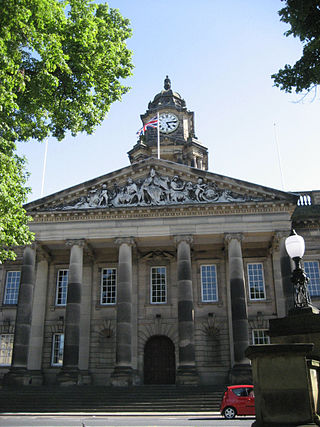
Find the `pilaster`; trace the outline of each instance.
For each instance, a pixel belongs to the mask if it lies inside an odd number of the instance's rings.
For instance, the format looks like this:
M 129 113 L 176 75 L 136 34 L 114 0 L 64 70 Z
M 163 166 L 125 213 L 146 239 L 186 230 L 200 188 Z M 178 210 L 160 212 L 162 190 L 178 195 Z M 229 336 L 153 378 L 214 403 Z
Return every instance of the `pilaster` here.
M 286 316 L 288 312 L 293 306 L 293 289 L 291 281 L 291 268 L 290 259 L 286 252 L 285 245 L 285 240 L 288 236 L 290 232 L 281 232 L 279 231 L 274 234 L 270 251 L 272 258 L 274 277 L 274 283 L 276 300 L 277 316 L 282 317 Z
M 51 260 L 50 254 L 46 250 L 45 248 L 38 244 L 36 254 L 36 272 L 34 292 L 31 329 L 29 354 L 28 361 L 28 368 L 32 373 L 32 384 L 37 385 L 42 384 L 43 379 L 41 370 L 42 368 L 43 346 L 45 316 L 48 281 L 48 266 Z

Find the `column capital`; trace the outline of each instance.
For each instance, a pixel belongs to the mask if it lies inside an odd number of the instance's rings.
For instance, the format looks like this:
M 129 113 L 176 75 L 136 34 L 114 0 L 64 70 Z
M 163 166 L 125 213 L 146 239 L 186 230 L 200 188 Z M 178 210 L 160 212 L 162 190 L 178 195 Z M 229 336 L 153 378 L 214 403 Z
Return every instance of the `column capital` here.
M 280 251 L 281 242 L 290 235 L 290 230 L 286 231 L 276 231 L 274 234 L 270 244 L 269 253 L 272 254 L 275 252 Z
M 33 242 L 27 245 L 21 246 L 19 247 L 22 249 L 22 253 L 23 253 L 25 249 L 31 249 L 35 251 L 37 250 L 39 244 L 35 239 Z
M 231 240 L 236 240 L 241 243 L 242 242 L 244 238 L 242 233 L 227 233 L 224 235 L 224 239 L 226 243 L 230 243 Z
M 38 243 L 36 253 L 37 260 L 38 262 L 42 261 L 46 261 L 49 263 L 51 260 L 51 255 L 49 251 L 45 247 Z
M 86 243 L 86 240 L 84 239 L 68 239 L 65 241 L 65 245 L 68 247 L 72 247 L 75 246 L 75 245 L 80 247 L 84 247 Z
M 177 246 L 181 242 L 185 242 L 189 244 L 190 245 L 192 245 L 193 241 L 193 236 L 191 235 L 178 235 L 174 236 L 174 241 Z
M 87 256 L 91 262 L 94 262 L 96 255 L 95 251 L 90 243 L 86 243 L 85 248 L 85 256 Z
M 135 241 L 133 237 L 119 237 L 114 240 L 115 246 L 116 244 L 119 248 L 122 244 L 126 244 L 133 247 L 137 245 L 136 244 Z

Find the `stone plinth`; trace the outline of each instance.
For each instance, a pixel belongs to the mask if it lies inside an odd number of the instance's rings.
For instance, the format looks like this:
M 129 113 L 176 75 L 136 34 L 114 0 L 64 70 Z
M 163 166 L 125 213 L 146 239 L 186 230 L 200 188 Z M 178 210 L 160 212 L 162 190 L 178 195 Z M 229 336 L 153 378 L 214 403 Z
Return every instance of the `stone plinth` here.
M 318 411 L 318 387 L 317 372 L 319 368 L 319 363 L 315 361 L 308 361 L 307 358 L 312 351 L 312 344 L 273 344 L 269 345 L 250 346 L 245 353 L 252 361 L 253 382 L 255 387 L 256 422 L 252 425 L 255 427 L 280 427 L 291 426 L 314 425 L 319 422 Z
M 277 319 L 273 319 L 269 321 L 269 331 L 270 339 L 272 344 L 308 343 L 313 343 L 314 345 L 311 355 L 311 358 L 320 358 L 320 319 L 319 310 L 313 307 L 309 307 L 305 309 L 294 309 L 290 310 L 289 315 L 283 318 Z

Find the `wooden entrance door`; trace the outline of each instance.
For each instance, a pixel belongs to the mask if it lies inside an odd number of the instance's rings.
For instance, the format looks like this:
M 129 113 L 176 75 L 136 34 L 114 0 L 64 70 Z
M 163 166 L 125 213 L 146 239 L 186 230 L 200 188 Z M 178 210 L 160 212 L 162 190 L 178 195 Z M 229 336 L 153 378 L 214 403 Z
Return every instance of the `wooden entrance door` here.
M 167 336 L 153 336 L 146 342 L 144 352 L 144 384 L 175 384 L 175 350 L 173 342 Z

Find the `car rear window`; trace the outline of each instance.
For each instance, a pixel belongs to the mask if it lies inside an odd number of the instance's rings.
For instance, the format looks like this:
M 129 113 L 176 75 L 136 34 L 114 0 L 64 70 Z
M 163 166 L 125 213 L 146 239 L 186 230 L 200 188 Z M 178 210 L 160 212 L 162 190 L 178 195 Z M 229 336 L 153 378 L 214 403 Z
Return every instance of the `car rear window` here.
M 239 388 L 232 389 L 232 392 L 236 395 L 240 397 L 245 397 L 250 395 L 250 391 L 252 395 L 253 389 L 254 388 L 247 388 L 243 387 L 242 389 L 241 387 Z

